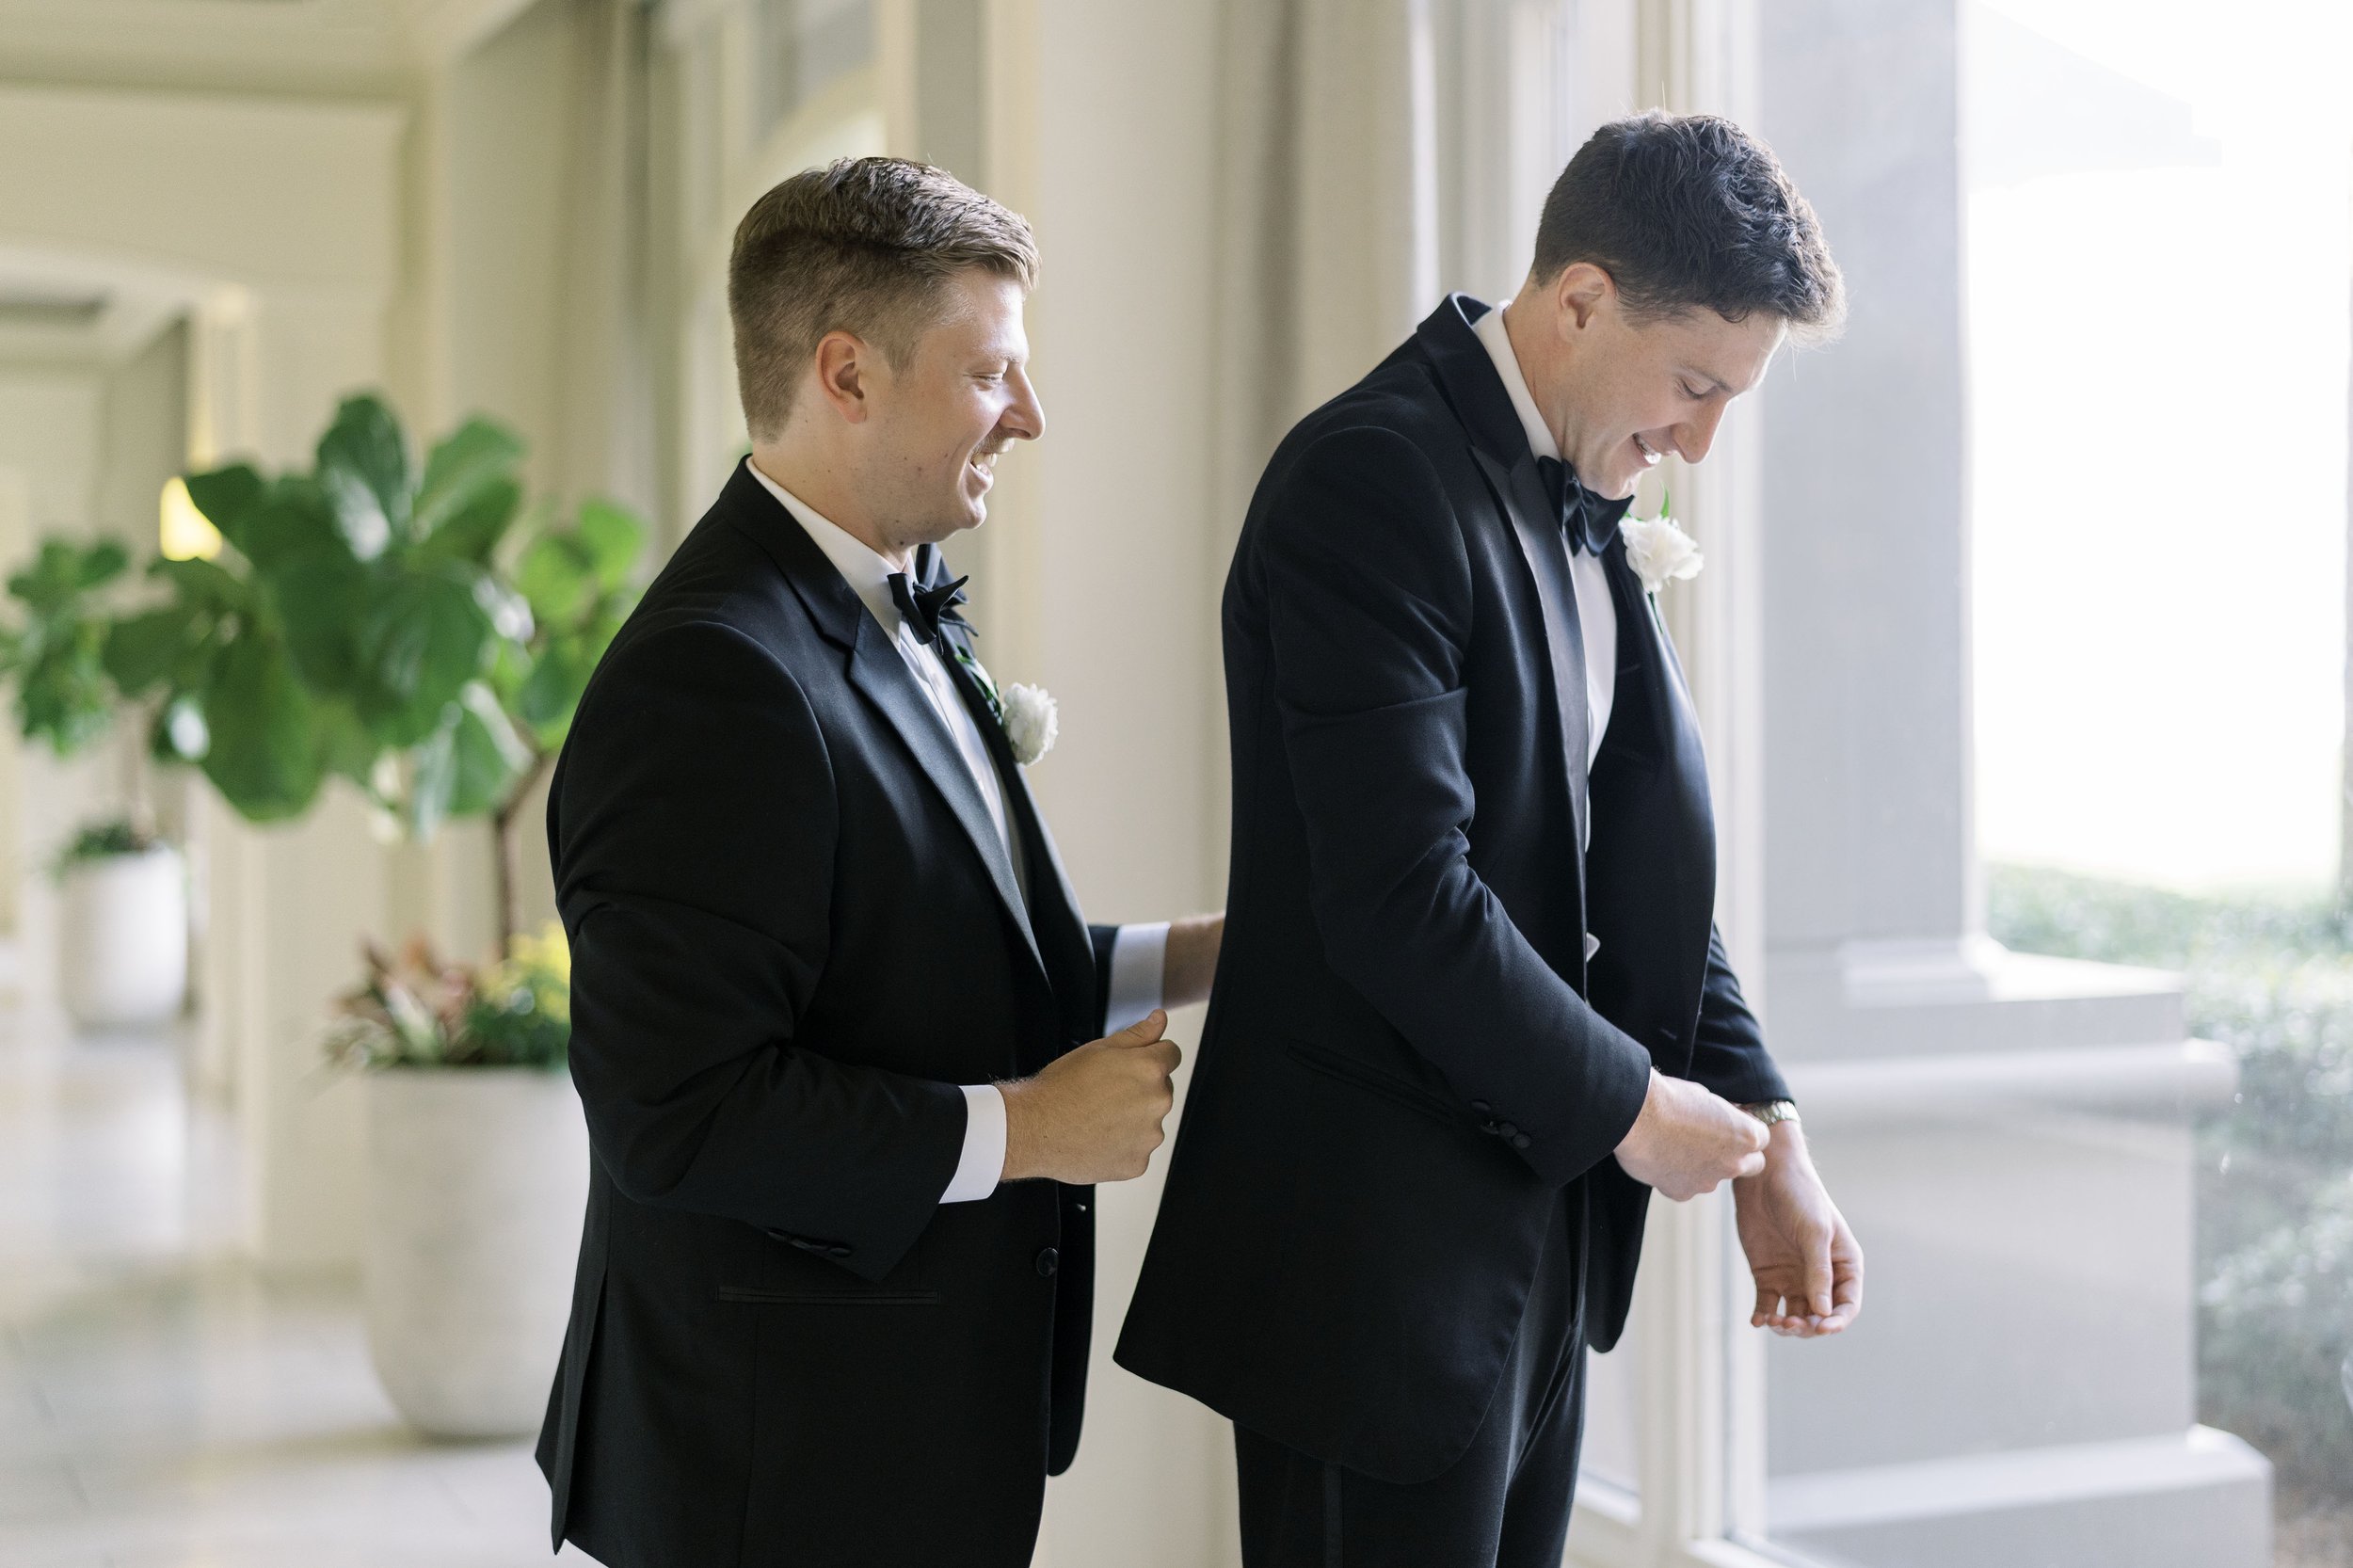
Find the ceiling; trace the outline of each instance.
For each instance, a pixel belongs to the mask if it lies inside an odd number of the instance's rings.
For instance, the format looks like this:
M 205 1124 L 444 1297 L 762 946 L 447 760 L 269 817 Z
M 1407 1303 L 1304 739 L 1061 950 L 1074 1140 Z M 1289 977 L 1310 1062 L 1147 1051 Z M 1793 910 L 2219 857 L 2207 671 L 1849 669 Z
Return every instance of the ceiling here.
M 473 45 L 526 9 L 533 0 L 0 0 L 0 80 L 379 99 L 408 95 L 424 72 Z

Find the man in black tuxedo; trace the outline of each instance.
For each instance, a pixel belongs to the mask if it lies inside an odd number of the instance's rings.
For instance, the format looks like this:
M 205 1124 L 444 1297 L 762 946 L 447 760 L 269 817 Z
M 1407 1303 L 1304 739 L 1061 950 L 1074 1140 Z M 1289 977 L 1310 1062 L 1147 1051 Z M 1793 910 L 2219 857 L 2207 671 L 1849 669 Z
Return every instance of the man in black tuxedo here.
M 1502 310 L 1450 296 L 1379 368 L 1290 431 L 1263 474 L 1239 543 L 1223 606 L 1235 793 L 1227 943 L 1158 1223 L 1116 1356 L 1125 1368 L 1201 1400 L 1235 1421 L 1244 1561 L 1252 1568 L 1558 1568 L 1567 1529 L 1582 1416 L 1582 1355 L 1621 1334 L 1650 1191 L 1685 1200 L 1730 1179 L 1757 1289 L 1753 1321 L 1794 1336 L 1838 1333 L 1860 1308 L 1861 1254 L 1810 1164 L 1797 1120 L 1713 928 L 1714 840 L 1705 761 L 1688 690 L 1620 525 L 1641 476 L 1664 456 L 1704 457 L 1728 401 L 1756 384 L 1784 338 L 1834 330 L 1842 289 L 1812 214 L 1768 152 L 1723 120 L 1652 115 L 1606 126 L 1573 160 L 1547 200 L 1527 283 Z
M 935 168 L 872 157 L 794 176 L 759 200 L 737 232 L 728 291 L 751 454 L 651 587 L 588 686 L 552 782 L 548 823 L 560 911 L 573 952 L 571 1065 L 591 1128 L 592 1181 L 570 1327 L 537 1454 L 552 1489 L 553 1532 L 616 1568 L 953 1564 L 1026 1568 L 1047 1477 L 1069 1465 L 1078 1439 L 1090 1337 L 1094 1182 L 1136 1176 L 1160 1139 L 1176 1057 L 1160 1009 L 1205 997 L 1223 922 L 1214 916 L 1151 927 L 1086 927 L 1021 769 L 1049 738 L 1042 693 L 995 687 L 979 663 L 936 544 L 983 521 L 996 456 L 1043 430 L 1020 319 L 1036 256 L 1023 221 Z

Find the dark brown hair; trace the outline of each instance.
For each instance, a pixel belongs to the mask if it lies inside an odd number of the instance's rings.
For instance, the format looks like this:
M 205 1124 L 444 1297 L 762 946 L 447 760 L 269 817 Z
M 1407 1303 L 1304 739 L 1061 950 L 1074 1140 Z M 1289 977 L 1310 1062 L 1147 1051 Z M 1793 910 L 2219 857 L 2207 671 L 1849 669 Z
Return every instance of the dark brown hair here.
M 1797 342 L 1823 342 L 1838 334 L 1846 314 L 1845 288 L 1813 211 L 1769 150 L 1728 120 L 1709 115 L 1677 116 L 1656 110 L 1605 124 L 1577 152 L 1546 198 L 1537 234 L 1533 274 L 1548 281 L 1572 263 L 1588 262 L 1609 273 L 1630 314 L 1654 319 L 1702 306 L 1733 322 L 1760 312 L 1785 321 Z
M 776 185 L 752 205 L 738 227 L 729 262 L 728 293 L 740 392 L 747 425 L 754 437 L 772 437 L 784 426 L 798 384 L 819 342 L 831 331 L 845 330 L 881 348 L 894 369 L 903 369 L 936 314 L 940 293 L 954 274 L 975 266 L 1032 288 L 1039 259 L 1027 221 L 939 169 L 904 159 L 863 156 L 803 171 Z

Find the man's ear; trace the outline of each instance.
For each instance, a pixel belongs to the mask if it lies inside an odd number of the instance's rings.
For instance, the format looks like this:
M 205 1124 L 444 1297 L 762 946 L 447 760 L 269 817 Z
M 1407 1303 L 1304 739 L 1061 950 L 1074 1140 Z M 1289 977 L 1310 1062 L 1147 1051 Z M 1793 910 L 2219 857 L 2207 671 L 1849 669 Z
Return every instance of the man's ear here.
M 1587 328 L 1605 302 L 1615 298 L 1615 282 L 1606 270 L 1589 262 L 1575 262 L 1562 268 L 1549 285 L 1557 320 L 1564 333 Z
M 839 416 L 851 424 L 864 423 L 871 414 L 872 372 L 879 355 L 870 346 L 847 331 L 838 329 L 826 334 L 818 344 L 814 358 L 818 390 Z

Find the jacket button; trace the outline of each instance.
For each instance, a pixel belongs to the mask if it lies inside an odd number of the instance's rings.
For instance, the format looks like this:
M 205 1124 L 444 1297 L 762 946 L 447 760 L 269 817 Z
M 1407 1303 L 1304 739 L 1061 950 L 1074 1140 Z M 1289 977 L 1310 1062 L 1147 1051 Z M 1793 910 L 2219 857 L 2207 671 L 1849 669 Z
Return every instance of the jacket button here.
M 1511 1137 L 1510 1141 L 1513 1147 L 1523 1150 L 1529 1147 L 1531 1142 L 1530 1136 L 1523 1132 L 1514 1132 Z
M 1057 1248 L 1049 1246 L 1037 1253 L 1034 1265 L 1036 1272 L 1041 1276 L 1051 1277 L 1057 1272 L 1059 1266 L 1059 1253 Z

